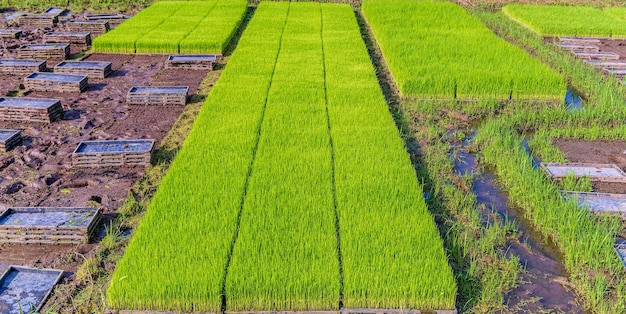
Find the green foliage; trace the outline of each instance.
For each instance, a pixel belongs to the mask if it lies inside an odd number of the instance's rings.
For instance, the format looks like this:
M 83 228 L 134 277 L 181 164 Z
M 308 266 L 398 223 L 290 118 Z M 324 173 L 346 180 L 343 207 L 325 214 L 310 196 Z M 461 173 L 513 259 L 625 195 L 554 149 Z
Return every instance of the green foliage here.
M 187 311 L 220 311 L 223 287 L 228 310 L 338 310 L 342 284 L 345 305 L 351 307 L 453 309 L 456 291 L 455 283 L 432 218 L 428 212 L 412 167 L 384 101 L 350 6 L 333 4 L 263 2 L 259 7 L 222 75 L 203 107 L 188 138 L 161 184 L 114 275 L 107 296 L 110 308 Z
M 98 37 L 94 40 L 93 47 L 95 52 L 124 53 L 191 53 L 215 53 L 220 54 L 232 37 L 243 17 L 247 6 L 247 0 L 211 0 L 209 1 L 162 1 L 156 2 L 146 9 L 108 33 Z
M 363 11 L 372 28 L 391 71 L 403 96 L 411 96 L 423 98 L 464 99 L 530 99 L 561 100 L 565 92 L 564 81 L 558 74 L 534 59 L 525 52 L 496 36 L 477 19 L 471 16 L 461 7 L 452 3 L 439 1 L 387 0 L 366 0 L 363 4 Z
M 502 8 L 503 12 L 512 19 L 523 25 L 544 36 L 589 36 L 612 37 L 626 37 L 626 11 L 622 8 L 600 10 L 596 8 L 585 6 L 564 6 L 542 5 L 527 5 L 511 4 Z

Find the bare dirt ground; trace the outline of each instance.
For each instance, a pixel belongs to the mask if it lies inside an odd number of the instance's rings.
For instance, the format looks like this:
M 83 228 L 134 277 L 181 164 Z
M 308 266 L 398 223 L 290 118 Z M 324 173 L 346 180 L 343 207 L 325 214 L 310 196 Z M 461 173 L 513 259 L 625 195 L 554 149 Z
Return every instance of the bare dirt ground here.
M 85 60 L 113 62 L 114 74 L 104 79 L 90 79 L 90 88 L 83 93 L 21 92 L 24 96 L 60 99 L 64 109 L 63 119 L 47 124 L 0 121 L 0 129 L 21 129 L 24 137 L 22 145 L 7 153 L 0 153 L 0 211 L 12 206 L 97 206 L 103 209 L 105 223 L 110 220 L 128 194 L 130 189 L 145 171 L 142 167 L 91 169 L 72 169 L 71 164 L 71 153 L 81 140 L 138 139 L 155 139 L 158 144 L 170 129 L 183 110 L 184 106 L 129 106 L 125 104 L 126 93 L 132 86 L 151 85 L 175 85 L 190 86 L 190 95 L 194 93 L 208 72 L 204 71 L 176 70 L 164 69 L 165 56 L 91 54 Z M 0 245 L 0 272 L 11 264 L 66 270 L 66 281 L 70 279 L 82 261 L 77 255 L 87 255 L 98 244 L 87 244 L 78 246 L 64 245 Z M 0 78 L 0 92 L 4 93 L 18 89 L 20 79 L 7 76 Z
M 626 141 L 587 141 L 567 139 L 553 139 L 554 145 L 562 151 L 570 162 L 598 163 L 605 164 L 615 164 L 626 171 Z M 592 182 L 594 191 L 599 192 L 609 193 L 626 194 L 626 184 L 616 183 Z

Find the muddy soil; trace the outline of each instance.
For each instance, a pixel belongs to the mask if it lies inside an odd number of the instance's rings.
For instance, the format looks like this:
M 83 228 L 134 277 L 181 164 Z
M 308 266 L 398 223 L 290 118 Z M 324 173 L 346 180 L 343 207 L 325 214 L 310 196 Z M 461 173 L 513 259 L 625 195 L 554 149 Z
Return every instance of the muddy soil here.
M 598 163 L 605 164 L 615 164 L 622 169 L 626 171 L 626 141 L 587 141 L 568 139 L 554 139 L 553 144 L 562 151 L 570 162 Z M 626 194 L 626 184 L 618 183 L 592 182 L 592 184 L 595 192 Z
M 157 146 L 183 111 L 184 106 L 129 106 L 125 104 L 126 93 L 133 86 L 171 84 L 175 85 L 190 86 L 189 95 L 194 93 L 208 72 L 164 69 L 165 56 L 92 54 L 85 60 L 98 61 L 110 61 L 115 72 L 105 79 L 89 79 L 90 88 L 82 93 L 32 92 L 22 91 L 25 96 L 61 99 L 64 111 L 62 119 L 49 124 L 0 121 L 0 129 L 22 129 L 23 144 L 8 153 L 0 153 L 0 211 L 12 206 L 75 206 L 80 207 L 97 206 L 103 209 L 105 222 L 111 219 L 128 194 L 130 189 L 144 173 L 144 167 L 85 169 L 75 169 L 71 167 L 71 154 L 80 141 L 90 140 L 137 139 L 155 139 Z M 57 245 L 0 245 L 0 272 L 10 264 L 61 269 L 65 271 L 68 280 L 83 260 L 80 256 L 89 254 L 97 245 L 88 244 L 79 246 Z M 0 76 L 0 88 L 11 90 L 17 89 L 12 80 L 3 80 Z
M 626 40 L 616 39 L 612 39 L 610 40 L 601 40 L 601 43 L 595 45 L 599 46 L 601 52 L 612 52 L 616 53 L 620 55 L 620 60 L 626 60 Z

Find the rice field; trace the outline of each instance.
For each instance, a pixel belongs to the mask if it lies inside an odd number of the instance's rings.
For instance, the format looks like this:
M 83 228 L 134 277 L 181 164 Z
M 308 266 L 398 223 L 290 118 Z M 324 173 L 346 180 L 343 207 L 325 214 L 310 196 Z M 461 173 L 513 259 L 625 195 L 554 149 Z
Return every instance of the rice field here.
M 341 303 L 345 308 L 451 309 L 455 307 L 456 285 L 434 222 L 428 211 L 412 166 L 381 92 L 350 5 L 291 2 L 262 2 L 243 35 L 224 72 L 203 106 L 190 134 L 161 184 L 114 274 L 107 295 L 108 307 L 116 309 L 178 311 L 307 310 L 338 310 Z
M 386 0 L 364 0 L 362 9 L 401 93 L 405 97 L 433 99 L 483 99 L 514 100 L 527 99 L 561 101 L 565 93 L 565 85 L 561 76 L 547 66 L 532 58 L 528 53 L 497 36 L 476 18 L 470 15 L 461 7 L 453 3 L 440 1 Z
M 515 21 L 543 36 L 575 36 L 582 37 L 586 36 L 626 38 L 626 12 L 624 8 L 608 8 L 603 10 L 588 6 L 521 5 L 519 4 L 510 4 L 502 7 L 502 12 Z
M 220 54 L 231 39 L 245 13 L 247 6 L 247 0 L 210 0 L 208 1 L 158 1 L 123 23 L 110 32 L 96 38 L 93 43 L 94 52 L 119 53 L 213 53 Z

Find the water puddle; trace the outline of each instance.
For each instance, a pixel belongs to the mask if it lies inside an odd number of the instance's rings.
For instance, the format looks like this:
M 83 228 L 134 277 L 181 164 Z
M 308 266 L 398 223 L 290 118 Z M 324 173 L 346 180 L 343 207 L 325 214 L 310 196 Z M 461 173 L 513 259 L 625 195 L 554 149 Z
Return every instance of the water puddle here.
M 475 155 L 467 150 L 471 139 L 467 139 L 454 151 L 455 161 L 455 170 L 461 175 L 472 175 L 473 179 L 472 191 L 476 196 L 478 204 L 485 209 L 483 215 L 486 224 L 494 223 L 494 215 L 500 216 L 501 221 L 513 222 L 517 227 L 520 233 L 519 241 L 508 243 L 508 255 L 518 257 L 526 272 L 520 274 L 520 284 L 505 297 L 505 304 L 515 312 L 539 312 L 543 310 L 562 311 L 569 313 L 583 312 L 582 308 L 576 305 L 575 300 L 576 296 L 566 288 L 567 282 L 565 270 L 560 262 L 562 258 L 554 243 L 550 241 L 544 241 L 539 233 L 532 227 L 532 223 L 526 220 L 516 208 L 508 207 L 508 195 L 497 186 L 492 169 L 481 169 Z
M 582 98 L 573 88 L 569 87 L 568 86 L 566 93 L 564 101 L 565 102 L 566 110 L 570 111 L 574 111 L 584 109 L 584 103 Z

